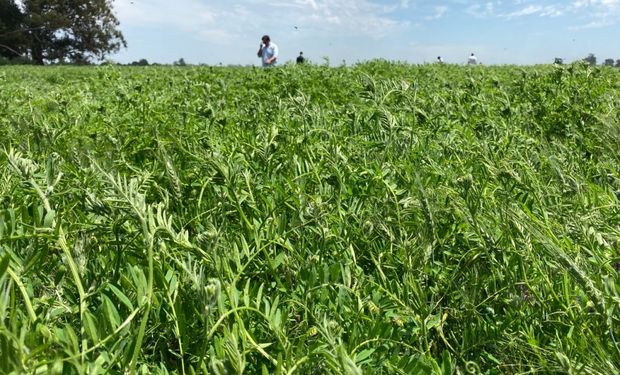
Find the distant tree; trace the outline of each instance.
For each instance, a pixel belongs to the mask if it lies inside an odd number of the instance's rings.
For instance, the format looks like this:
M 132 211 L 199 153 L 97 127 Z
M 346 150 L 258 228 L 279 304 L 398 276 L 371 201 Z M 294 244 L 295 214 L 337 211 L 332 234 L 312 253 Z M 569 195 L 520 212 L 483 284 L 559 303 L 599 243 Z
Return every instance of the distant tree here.
M 614 65 L 614 59 L 610 58 L 606 58 L 608 59 L 605 59 L 603 65 L 605 66 L 609 66 L 613 67 Z
M 0 0 L 0 56 L 11 58 L 21 56 L 25 48 L 25 39 L 22 30 L 23 30 L 25 17 L 14 0 Z
M 557 56 L 554 60 L 554 64 L 561 65 L 563 65 L 563 59 L 561 58 L 557 58 Z
M 615 67 L 619 67 L 620 69 L 620 59 L 617 59 L 615 63 Z
M 129 65 L 136 66 L 148 66 L 149 64 L 147 60 L 143 58 L 138 61 L 134 61 Z
M 126 45 L 123 35 L 117 28 L 119 23 L 112 11 L 112 0 L 23 0 L 29 52 L 33 60 L 40 64 L 46 61 L 68 61 L 74 63 L 88 63 L 94 58 L 101 60 L 109 53 L 117 51 Z
M 587 57 L 583 59 L 584 61 L 593 66 L 596 65 L 597 60 L 595 55 L 591 53 L 587 56 Z
M 111 59 L 105 59 L 99 64 L 102 66 L 109 66 L 118 65 L 120 64 Z
M 187 65 L 184 59 L 185 58 L 181 58 L 177 61 L 173 62 L 173 65 L 178 66 L 185 66 Z

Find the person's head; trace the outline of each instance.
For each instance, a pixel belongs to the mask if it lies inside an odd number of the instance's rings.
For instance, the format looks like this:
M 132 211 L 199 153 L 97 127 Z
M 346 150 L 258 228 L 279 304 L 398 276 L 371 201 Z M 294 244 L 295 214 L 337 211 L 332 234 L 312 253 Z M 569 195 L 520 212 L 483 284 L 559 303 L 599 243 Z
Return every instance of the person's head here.
M 303 55 L 303 52 L 301 51 L 299 52 L 300 56 Z
M 269 44 L 270 40 L 270 39 L 269 35 L 263 35 L 261 39 L 264 44 Z

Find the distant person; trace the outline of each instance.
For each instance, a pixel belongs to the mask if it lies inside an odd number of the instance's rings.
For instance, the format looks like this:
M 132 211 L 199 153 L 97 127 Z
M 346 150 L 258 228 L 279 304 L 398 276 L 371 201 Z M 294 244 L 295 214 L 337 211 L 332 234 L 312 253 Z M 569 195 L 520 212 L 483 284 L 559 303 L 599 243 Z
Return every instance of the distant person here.
M 477 57 L 473 54 L 475 53 L 471 53 L 471 54 L 468 58 L 468 65 L 477 65 Z
M 269 35 L 264 35 L 261 39 L 261 41 L 257 55 L 261 59 L 263 67 L 268 67 L 275 66 L 278 56 L 279 51 L 278 46 L 274 43 L 270 41 Z
M 444 62 L 441 56 L 438 56 L 437 59 L 437 63 L 441 64 L 445 63 Z
M 305 58 L 303 56 L 303 52 L 300 52 L 298 57 L 296 59 L 296 63 L 299 64 L 303 64 L 305 62 Z

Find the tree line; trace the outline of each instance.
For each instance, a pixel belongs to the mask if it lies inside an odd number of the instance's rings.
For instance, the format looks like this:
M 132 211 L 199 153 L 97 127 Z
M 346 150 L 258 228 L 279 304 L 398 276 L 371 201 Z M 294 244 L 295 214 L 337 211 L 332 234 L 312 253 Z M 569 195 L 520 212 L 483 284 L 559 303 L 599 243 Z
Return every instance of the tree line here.
M 117 51 L 122 47 L 126 47 L 126 41 L 118 28 L 119 23 L 112 10 L 112 0 L 23 0 L 21 6 L 14 0 L 0 0 L 0 58 L 22 62 L 30 62 L 35 64 L 56 63 L 88 64 L 95 59 L 102 60 L 109 54 Z
M 615 67 L 620 68 L 620 59 L 607 58 L 604 61 L 601 65 L 604 66 Z M 589 55 L 579 61 L 583 61 L 592 66 L 596 66 L 597 64 L 597 59 L 595 55 L 591 53 Z M 564 63 L 564 59 L 555 57 L 554 64 L 558 64 L 561 65 Z
M 607 66 L 616 67 L 620 67 L 620 59 L 616 59 L 615 62 L 613 58 L 608 58 L 604 60 L 604 62 L 600 65 Z M 595 55 L 591 53 L 583 60 L 593 66 L 597 65 L 597 59 Z

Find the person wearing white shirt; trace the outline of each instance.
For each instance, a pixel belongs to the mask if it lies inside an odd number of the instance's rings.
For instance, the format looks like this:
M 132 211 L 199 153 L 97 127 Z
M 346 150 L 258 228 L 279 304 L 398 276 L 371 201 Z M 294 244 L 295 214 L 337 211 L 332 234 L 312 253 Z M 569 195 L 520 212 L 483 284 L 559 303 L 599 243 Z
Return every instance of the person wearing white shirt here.
M 471 54 L 468 59 L 468 65 L 476 65 L 477 63 L 477 57 L 473 54 L 475 53 L 471 53 Z
M 277 45 L 270 41 L 270 37 L 268 35 L 264 35 L 261 39 L 261 43 L 258 50 L 257 55 L 261 59 L 263 67 L 267 67 L 274 66 L 277 60 L 279 51 Z

